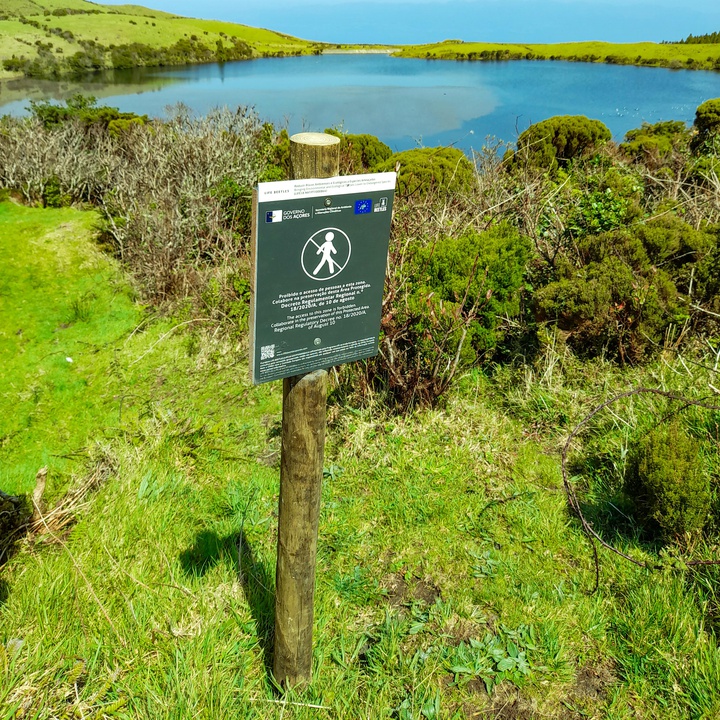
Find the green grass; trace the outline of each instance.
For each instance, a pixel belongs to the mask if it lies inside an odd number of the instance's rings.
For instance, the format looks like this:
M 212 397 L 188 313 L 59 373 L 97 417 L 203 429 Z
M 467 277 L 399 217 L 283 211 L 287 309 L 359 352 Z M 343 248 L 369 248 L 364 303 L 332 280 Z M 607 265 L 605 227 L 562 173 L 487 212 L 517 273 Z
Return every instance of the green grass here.
M 236 37 L 250 44 L 258 54 L 265 52 L 307 52 L 311 46 L 307 42 L 267 30 L 226 22 L 194 19 L 160 14 L 156 16 L 131 12 L 123 15 L 121 9 L 118 14 L 88 15 L 72 15 L 50 18 L 48 25 L 71 31 L 78 39 L 87 38 L 106 46 L 131 42 L 137 42 L 158 48 L 165 47 L 194 34 L 208 46 L 213 47 L 223 32 L 229 37 Z
M 90 244 L 94 215 L 69 209 L 39 211 L 4 203 L 0 203 L 0 297 L 4 306 L 0 319 L 0 360 L 4 375 L 2 403 L 9 410 L 0 416 L 0 443 L 3 460 L 0 470 L 0 485 L 10 492 L 25 492 L 33 487 L 36 470 L 45 465 L 60 476 L 73 465 L 74 454 L 81 452 L 90 435 L 97 437 L 118 424 L 118 397 L 123 391 L 123 383 L 113 376 L 112 365 L 118 341 L 129 333 L 142 319 L 141 310 L 132 303 L 130 287 L 110 261 Z
M 313 683 L 284 706 L 272 691 L 267 666 L 271 649 L 281 384 L 249 385 L 243 338 L 198 329 L 202 323 L 147 319 L 115 264 L 100 255 L 92 242 L 93 215 L 71 210 L 30 209 L 0 204 L 3 393 L 0 402 L 2 428 L 21 428 L 22 436 L 2 430 L 0 488 L 29 491 L 38 465 L 48 461 L 55 481 L 79 482 L 101 464 L 110 476 L 77 510 L 77 523 L 65 533 L 27 539 L 0 574 L 0 718 L 25 717 L 211 718 L 459 718 L 472 717 L 713 718 L 720 712 L 720 669 L 710 607 L 712 576 L 650 573 L 603 553 L 601 588 L 595 595 L 592 553 L 566 506 L 556 449 L 573 424 L 613 387 L 637 380 L 600 364 L 582 366 L 554 361 L 525 376 L 469 374 L 461 380 L 443 408 L 395 418 L 370 409 L 335 407 L 330 410 L 318 552 Z M 654 550 L 627 533 L 613 539 L 637 557 L 651 557 Z M 617 439 L 609 414 L 593 440 L 608 450 Z M 679 373 L 679 366 L 647 371 L 665 384 Z M 68 468 L 54 455 L 87 448 Z M 615 415 L 627 419 L 642 408 L 628 402 Z
M 78 10 L 86 10 L 92 8 L 102 9 L 104 6 L 98 6 L 94 3 L 89 3 L 84 0 L 4 0 L 2 7 L 3 13 L 11 15 L 23 15 L 27 16 L 42 15 L 45 10 L 67 9 Z
M 80 41 L 94 41 L 104 46 L 139 43 L 155 48 L 164 48 L 193 35 L 213 51 L 218 40 L 228 43 L 228 38 L 235 37 L 249 44 L 255 56 L 266 54 L 301 54 L 313 52 L 316 44 L 280 33 L 235 23 L 187 18 L 135 5 L 108 6 L 79 0 L 9 0 L 0 7 L 0 14 L 8 15 L 8 19 L 0 20 L 0 61 L 14 56 L 32 59 L 37 57 L 36 42 L 52 43 L 52 50 L 60 60 L 84 49 Z M 47 15 L 43 12 L 65 8 L 94 12 L 91 14 Z M 68 41 L 49 31 L 50 27 L 71 32 L 74 37 Z M 21 15 L 40 24 L 40 28 L 21 23 L 17 18 Z M 13 77 L 18 75 L 0 68 L 0 79 Z
M 450 40 L 439 43 L 403 47 L 396 55 L 403 57 L 415 57 L 435 59 L 482 59 L 481 53 L 491 53 L 490 59 L 551 59 L 661 66 L 676 68 L 698 68 L 709 69 L 716 68 L 720 62 L 720 44 L 661 44 L 648 42 L 619 44 L 602 42 L 580 42 L 549 44 L 524 44 L 459 42 Z M 507 53 L 505 57 L 497 57 L 496 53 Z

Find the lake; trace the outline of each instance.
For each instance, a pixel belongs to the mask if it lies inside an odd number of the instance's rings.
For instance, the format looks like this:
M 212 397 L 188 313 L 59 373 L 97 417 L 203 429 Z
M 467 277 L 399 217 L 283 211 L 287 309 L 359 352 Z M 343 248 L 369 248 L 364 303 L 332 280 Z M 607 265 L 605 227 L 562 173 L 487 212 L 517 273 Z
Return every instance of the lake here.
M 392 58 L 385 54 L 329 54 L 320 56 L 262 59 L 214 65 L 140 69 L 97 74 L 80 82 L 39 82 L 27 80 L 5 82 L 0 89 L 0 113 L 23 114 L 30 99 L 64 99 L 77 92 L 95 95 L 107 104 L 142 114 L 164 116 L 167 107 L 182 101 L 200 115 L 217 106 L 253 106 L 261 117 L 293 132 L 341 127 L 348 132 L 375 134 L 397 151 L 417 146 L 453 145 L 468 151 L 481 148 L 489 136 L 511 143 L 529 124 L 559 114 L 580 114 L 603 121 L 619 141 L 629 129 L 664 120 L 693 121 L 696 107 L 707 98 L 720 97 L 720 73 L 550 61 L 464 62 Z

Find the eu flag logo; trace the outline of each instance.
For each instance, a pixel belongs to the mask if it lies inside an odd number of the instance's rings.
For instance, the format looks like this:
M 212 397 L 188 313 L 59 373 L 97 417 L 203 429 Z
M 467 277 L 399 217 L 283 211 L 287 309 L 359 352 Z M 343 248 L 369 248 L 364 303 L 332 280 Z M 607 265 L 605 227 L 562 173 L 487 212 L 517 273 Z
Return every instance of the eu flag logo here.
M 355 201 L 355 214 L 367 214 L 372 212 L 372 199 L 363 199 Z

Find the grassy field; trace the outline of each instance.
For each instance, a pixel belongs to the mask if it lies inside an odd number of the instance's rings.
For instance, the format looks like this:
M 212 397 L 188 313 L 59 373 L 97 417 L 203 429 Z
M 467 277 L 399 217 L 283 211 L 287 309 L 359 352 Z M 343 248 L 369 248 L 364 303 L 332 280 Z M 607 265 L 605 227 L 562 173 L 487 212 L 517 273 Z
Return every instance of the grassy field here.
M 14 56 L 32 59 L 38 56 L 38 43 L 52 43 L 51 51 L 60 59 L 85 50 L 83 43 L 92 41 L 106 47 L 131 43 L 141 43 L 152 48 L 166 48 L 181 40 L 193 37 L 213 51 L 218 41 L 226 43 L 234 37 L 248 44 L 255 56 L 282 54 L 301 54 L 313 52 L 318 46 L 312 43 L 268 30 L 233 23 L 187 18 L 134 5 L 105 6 L 80 0 L 10 0 L 0 7 L 0 61 Z M 5 70 L 0 65 L 0 79 L 19 76 L 17 72 Z M 53 11 L 61 11 L 65 9 L 73 10 L 72 14 L 53 15 Z
M 0 418 L 3 458 L 0 483 L 10 493 L 28 492 L 38 467 L 48 466 L 53 478 L 64 478 L 77 464 L 77 453 L 90 435 L 99 436 L 118 424 L 117 398 L 133 390 L 117 378 L 111 381 L 116 342 L 141 321 L 143 312 L 131 300 L 131 289 L 103 255 L 90 244 L 94 215 L 66 209 L 42 213 L 4 203 L 0 204 L 0 293 L 4 309 L 0 317 L 0 353 L 4 372 L 3 403 L 8 409 Z M 102 387 L 100 392 L 87 391 L 98 381 Z M 40 416 L 53 422 L 35 422 Z
M 704 377 L 687 375 L 680 362 L 668 359 L 635 375 L 598 363 L 581 365 L 552 347 L 535 368 L 499 370 L 493 379 L 475 370 L 460 381 L 443 408 L 395 417 L 376 409 L 331 406 L 319 542 L 313 684 L 307 692 L 282 699 L 273 692 L 267 668 L 271 652 L 281 384 L 249 385 L 243 336 L 224 338 L 198 318 L 154 319 L 135 303 L 130 285 L 113 262 L 99 254 L 92 237 L 94 215 L 73 210 L 31 209 L 0 203 L 0 302 L 0 363 L 4 378 L 0 402 L 0 488 L 28 492 L 41 465 L 49 466 L 49 505 L 67 488 L 92 487 L 75 505 L 76 524 L 26 537 L 0 571 L 0 717 L 241 718 L 567 718 L 712 718 L 720 715 L 720 656 L 712 630 L 718 614 L 710 572 L 646 571 L 608 554 L 601 555 L 601 584 L 597 593 L 591 549 L 567 510 L 557 449 L 576 421 L 608 395 L 635 382 L 703 386 Z M 607 454 L 621 446 L 625 424 L 643 408 L 631 400 L 614 408 L 593 436 Z M 629 527 L 611 534 L 613 541 L 637 558 L 656 556 Z M 598 528 L 610 509 L 596 498 Z
M 469 60 L 526 59 L 550 59 L 660 66 L 675 68 L 692 68 L 713 69 L 720 67 L 720 44 L 660 44 L 647 42 L 619 44 L 602 42 L 582 42 L 551 44 L 528 44 L 474 43 L 449 40 L 440 43 L 403 47 L 398 56 L 436 59 Z

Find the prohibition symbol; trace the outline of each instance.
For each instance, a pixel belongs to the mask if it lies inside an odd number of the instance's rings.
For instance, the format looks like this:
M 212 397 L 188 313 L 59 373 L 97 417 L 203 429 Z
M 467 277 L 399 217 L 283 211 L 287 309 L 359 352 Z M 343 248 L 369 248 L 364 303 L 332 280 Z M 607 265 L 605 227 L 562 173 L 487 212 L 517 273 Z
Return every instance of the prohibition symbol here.
M 351 253 L 351 245 L 350 240 L 346 233 L 337 228 L 325 228 L 316 232 L 308 239 L 303 248 L 301 260 L 303 270 L 309 278 L 319 281 L 328 280 L 340 274 L 344 269 L 349 261 Z

